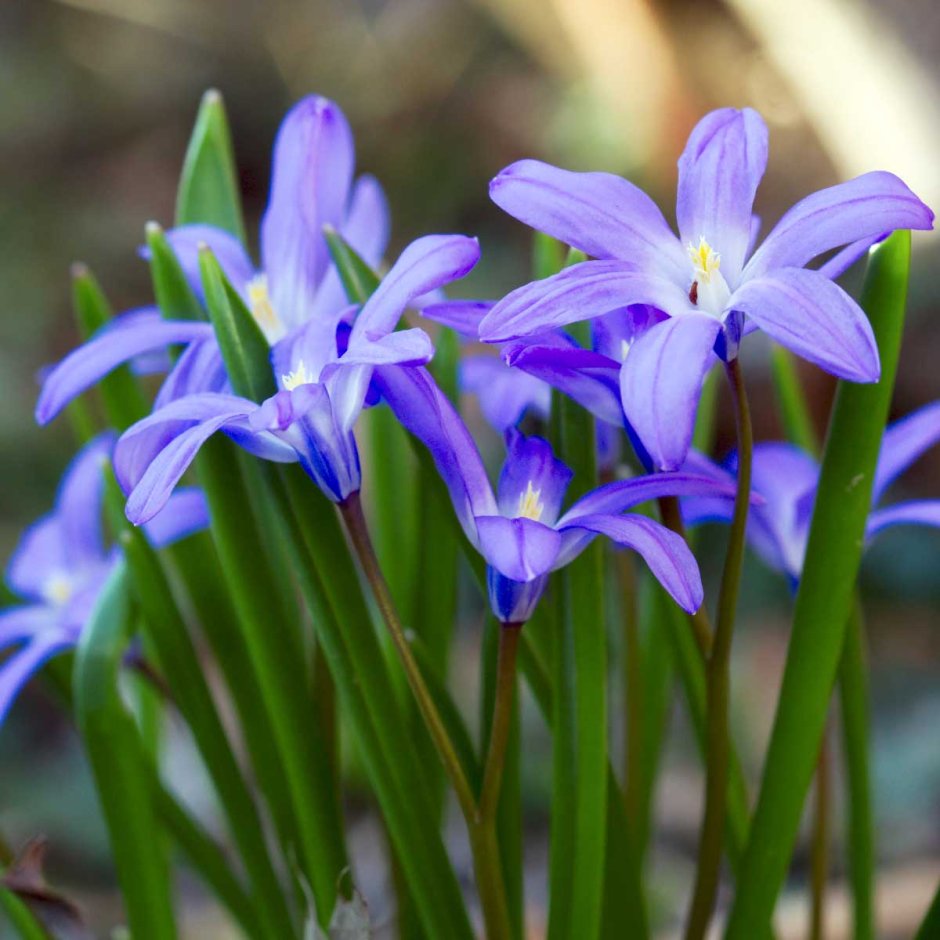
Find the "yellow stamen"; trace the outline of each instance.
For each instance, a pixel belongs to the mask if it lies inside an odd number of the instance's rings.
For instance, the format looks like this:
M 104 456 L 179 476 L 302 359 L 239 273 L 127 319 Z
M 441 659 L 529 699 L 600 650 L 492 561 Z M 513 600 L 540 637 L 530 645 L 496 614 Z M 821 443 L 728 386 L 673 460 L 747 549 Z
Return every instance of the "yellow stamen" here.
M 291 391 L 301 385 L 307 384 L 311 384 L 313 380 L 312 376 L 307 373 L 303 360 L 299 360 L 295 370 L 281 376 L 282 384 L 286 390 Z
M 720 255 L 712 249 L 702 235 L 697 246 L 689 242 L 687 250 L 695 270 L 696 280 L 700 282 L 709 283 L 713 274 L 719 271 L 720 265 Z
M 250 309 L 256 321 L 268 339 L 279 338 L 283 333 L 283 326 L 271 302 L 269 293 L 267 276 L 263 274 L 258 274 L 248 282 L 247 289 Z
M 544 505 L 540 500 L 541 490 L 533 488 L 531 480 L 527 484 L 526 492 L 520 495 L 516 517 L 519 518 L 526 518 L 536 521 L 540 520 L 544 510 Z
M 50 603 L 57 605 L 63 605 L 71 598 L 73 591 L 73 586 L 70 579 L 64 575 L 58 574 L 49 577 L 43 585 L 42 593 L 45 599 Z

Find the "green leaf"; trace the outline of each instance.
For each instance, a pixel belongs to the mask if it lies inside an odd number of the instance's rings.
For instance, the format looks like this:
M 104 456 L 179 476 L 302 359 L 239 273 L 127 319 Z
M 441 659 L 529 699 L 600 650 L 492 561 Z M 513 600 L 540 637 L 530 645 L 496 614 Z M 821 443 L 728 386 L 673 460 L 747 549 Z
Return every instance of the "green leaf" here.
M 146 226 L 146 239 L 150 257 L 150 265 L 155 296 L 162 315 L 168 319 L 191 320 L 206 320 L 206 313 L 192 289 L 173 250 L 170 245 L 161 226 L 154 221 Z
M 352 303 L 365 303 L 380 283 L 380 278 L 362 258 L 342 237 L 332 226 L 324 226 L 324 233 L 332 259 L 336 267 L 348 299 Z
M 542 232 L 535 232 L 533 237 L 532 260 L 532 276 L 536 279 L 544 279 L 557 273 L 564 267 L 568 248 L 561 242 Z
M 120 663 L 127 645 L 131 611 L 127 587 L 127 573 L 123 563 L 118 565 L 107 581 L 82 634 L 74 664 L 74 691 L 76 716 L 90 762 L 108 831 L 132 935 L 155 940 L 174 940 L 177 934 L 172 905 L 169 869 L 162 834 L 157 825 L 153 800 L 154 781 L 152 772 L 148 769 L 135 724 L 124 708 L 119 692 Z
M 938 886 L 925 917 L 914 939 L 915 940 L 935 940 L 940 934 L 940 886 Z
M 118 430 L 124 430 L 149 412 L 149 404 L 137 379 L 126 364 L 113 370 L 98 383 L 108 423 Z M 111 323 L 114 317 L 113 311 L 97 280 L 85 265 L 74 265 L 72 271 L 72 292 L 74 309 L 83 336 L 86 340 Z
M 802 389 L 794 357 L 787 349 L 775 344 L 771 351 L 771 362 L 778 407 L 788 440 L 812 455 L 818 455 L 819 443 Z
M 260 403 L 277 392 L 270 360 L 270 347 L 255 319 L 223 273 L 221 267 L 209 248 L 203 245 L 199 252 L 199 261 L 206 302 L 229 378 L 235 393 Z
M 230 131 L 221 94 L 215 90 L 209 90 L 204 94 L 186 153 L 177 196 L 176 219 L 178 225 L 199 223 L 212 225 L 224 229 L 244 243 L 245 234 L 235 161 Z
M 776 898 L 785 877 L 808 787 L 812 778 L 849 617 L 870 505 L 873 476 L 892 394 L 903 325 L 910 257 L 910 233 L 898 231 L 871 253 L 861 304 L 869 315 L 879 347 L 882 372 L 880 381 L 866 386 L 840 382 L 829 431 L 779 701 L 753 823 L 730 916 L 728 938 L 751 938 L 768 925 Z

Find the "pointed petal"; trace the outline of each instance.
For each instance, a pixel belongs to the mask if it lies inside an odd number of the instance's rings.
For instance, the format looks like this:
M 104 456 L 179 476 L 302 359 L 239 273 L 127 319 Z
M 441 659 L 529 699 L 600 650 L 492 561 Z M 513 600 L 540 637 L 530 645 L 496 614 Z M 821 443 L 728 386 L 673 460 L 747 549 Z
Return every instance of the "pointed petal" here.
M 758 277 L 779 268 L 802 267 L 824 252 L 898 229 L 932 229 L 934 214 L 899 178 L 890 173 L 879 171 L 865 174 L 854 179 L 814 193 L 794 205 L 780 220 L 757 250 L 745 268 L 744 279 Z
M 138 355 L 162 349 L 171 344 L 191 342 L 212 335 L 212 326 L 207 323 L 164 320 L 156 309 L 148 308 L 141 311 L 122 315 L 97 333 L 94 337 L 71 353 L 49 372 L 44 381 L 36 409 L 36 419 L 39 424 L 47 424 L 73 399 L 96 383 L 115 368 Z
M 694 128 L 678 164 L 679 170 L 677 205 L 677 218 L 682 241 L 696 245 L 702 237 L 720 254 L 722 273 L 730 283 L 736 283 L 742 269 L 752 227 L 752 207 L 757 188 L 766 168 L 768 148 L 766 125 L 758 113 L 751 109 L 724 108 L 707 114 Z
M 882 234 L 870 236 L 848 245 L 819 267 L 818 271 L 826 277 L 834 280 L 838 278 L 862 257 L 872 246 L 880 241 L 886 236 L 883 232 Z
M 477 239 L 459 235 L 430 235 L 417 239 L 406 248 L 364 306 L 355 322 L 350 340 L 351 347 L 360 337 L 369 336 L 374 339 L 393 331 L 405 309 L 418 297 L 466 275 L 478 261 L 480 252 Z
M 354 145 L 351 131 L 344 115 L 337 105 L 325 98 L 310 96 L 297 103 L 282 122 L 275 142 L 270 194 L 261 229 L 261 249 L 263 268 L 268 277 L 273 305 L 288 328 L 294 328 L 305 320 L 313 306 L 318 288 L 331 264 L 322 228 L 327 224 L 340 229 L 344 220 L 354 168 Z
M 10 658 L 0 666 L 0 724 L 1 726 L 15 698 L 31 677 L 39 671 L 46 661 L 58 652 L 72 645 L 64 634 L 55 632 L 35 640 Z
M 570 267 L 554 276 L 529 283 L 513 291 L 497 303 L 480 323 L 480 339 L 486 342 L 502 342 L 547 331 L 578 321 L 597 318 L 634 304 L 650 304 L 674 316 L 696 312 L 685 291 L 678 283 L 646 270 L 638 270 L 630 263 L 618 261 L 587 261 Z
M 65 542 L 65 547 L 70 566 L 76 566 L 88 561 L 97 561 L 104 557 L 101 514 L 104 483 L 104 470 L 109 463 L 116 439 L 114 432 L 103 432 L 88 442 L 70 464 L 61 482 L 56 503 L 56 513 L 60 521 Z
M 477 355 L 464 358 L 460 364 L 460 381 L 462 390 L 476 396 L 485 420 L 496 430 L 501 433 L 515 426 L 528 411 L 544 420 L 548 417 L 551 399 L 551 386 L 522 370 L 510 367 L 497 356 Z
M 225 392 L 230 390 L 225 365 L 214 335 L 192 342 L 182 353 L 162 384 L 154 402 L 153 410 L 157 411 L 174 400 L 194 394 L 206 392 Z
M 28 605 L 0 610 L 0 653 L 11 645 L 33 637 L 54 628 L 57 622 L 54 610 L 45 604 Z
M 482 460 L 472 437 L 462 420 L 426 369 L 394 366 L 375 369 L 375 382 L 399 421 L 426 446 L 432 455 L 439 473 L 447 486 L 457 515 L 471 543 L 478 545 L 475 517 L 497 515 L 497 506 Z
M 714 359 L 712 350 L 720 329 L 718 320 L 702 314 L 693 314 L 670 319 L 654 326 L 635 341 L 624 362 L 621 372 L 621 395 L 624 412 L 657 468 L 664 470 L 677 470 L 688 456 L 703 380 Z
M 437 322 L 454 330 L 466 339 L 477 339 L 480 323 L 484 317 L 494 305 L 494 301 L 470 300 L 446 300 L 423 307 L 420 312 L 422 316 Z
M 183 487 L 171 495 L 165 507 L 145 525 L 147 537 L 156 548 L 163 548 L 209 526 L 209 510 L 204 494 L 200 489 L 193 487 Z
M 603 534 L 616 543 L 632 549 L 640 554 L 656 578 L 679 605 L 688 612 L 695 612 L 701 605 L 704 595 L 699 569 L 694 556 L 683 538 L 653 520 L 639 515 L 618 515 L 599 514 L 580 517 L 569 526 L 593 533 Z
M 877 504 L 887 487 L 905 470 L 928 449 L 940 442 L 940 401 L 929 404 L 887 427 L 882 443 L 875 475 L 872 503 Z
M 490 183 L 490 197 L 506 212 L 535 229 L 548 234 L 598 259 L 618 259 L 640 265 L 665 277 L 686 277 L 689 266 L 685 254 L 658 207 L 645 193 L 624 179 L 608 173 L 580 173 L 564 170 L 536 160 L 521 160 L 502 170 Z
M 561 535 L 551 527 L 527 518 L 507 518 L 501 515 L 476 517 L 481 552 L 489 565 L 511 580 L 521 582 L 531 581 L 549 572 L 554 566 L 561 544 Z
M 858 382 L 873 382 L 879 379 L 880 367 L 877 345 L 867 318 L 857 303 L 838 286 L 818 272 L 796 268 L 785 268 L 746 282 L 732 296 L 729 306 L 746 314 L 765 332 L 798 355 L 840 378 Z
M 376 340 L 372 340 L 361 334 L 348 348 L 341 360 L 341 364 L 383 365 L 388 364 L 411 365 L 423 365 L 433 357 L 434 347 L 427 333 L 419 328 L 410 328 L 389 333 Z
M 923 500 L 906 502 L 872 512 L 869 518 L 866 530 L 866 536 L 870 539 L 885 529 L 899 525 L 913 525 L 940 528 L 940 500 Z
M 244 294 L 248 283 L 255 275 L 254 266 L 244 246 L 235 236 L 225 230 L 208 225 L 194 224 L 175 228 L 166 232 L 166 237 L 192 290 L 204 304 L 205 299 L 199 263 L 199 250 L 202 245 L 208 246 L 231 284 L 238 292 Z M 145 247 L 142 251 L 143 257 L 149 257 L 149 251 Z

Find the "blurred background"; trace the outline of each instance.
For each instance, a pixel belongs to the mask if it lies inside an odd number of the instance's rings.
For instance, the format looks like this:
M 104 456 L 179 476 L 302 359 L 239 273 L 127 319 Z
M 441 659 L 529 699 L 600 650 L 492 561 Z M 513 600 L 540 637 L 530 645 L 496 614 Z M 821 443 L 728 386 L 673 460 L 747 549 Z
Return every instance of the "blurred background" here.
M 360 168 L 375 173 L 386 188 L 394 214 L 392 256 L 412 237 L 435 230 L 479 234 L 484 259 L 459 292 L 494 297 L 528 279 L 530 234 L 487 200 L 487 182 L 503 165 L 524 156 L 625 174 L 652 193 L 672 219 L 677 157 L 693 122 L 712 106 L 749 105 L 761 110 L 771 130 L 771 161 L 755 207 L 768 228 L 796 198 L 872 168 L 897 172 L 934 209 L 940 204 L 940 8 L 933 0 L 662 0 L 127 0 L 2 0 L 0 13 L 0 559 L 7 560 L 22 527 L 47 508 L 73 444 L 64 421 L 40 431 L 32 422 L 38 371 L 77 343 L 69 301 L 69 264 L 87 261 L 119 310 L 149 303 L 148 272 L 135 253 L 147 220 L 172 223 L 175 187 L 199 95 L 210 86 L 223 91 L 232 123 L 250 233 L 264 208 L 272 139 L 286 107 L 309 91 L 331 96 L 343 106 L 356 132 Z M 940 536 L 916 530 L 887 535 L 867 557 L 864 574 L 872 649 L 876 787 L 882 881 L 879 902 L 884 936 L 910 936 L 940 872 Z M 104 833 L 76 736 L 40 683 L 23 696 L 0 735 L 0 833 L 14 846 L 42 831 L 49 839 L 51 879 L 78 902 L 93 930 L 114 921 L 115 898 Z M 774 705 L 788 622 L 788 589 L 751 562 L 736 654 L 737 741 L 756 776 Z M 683 904 L 696 839 L 701 781 L 685 717 L 676 705 L 658 814 L 653 883 L 665 911 Z M 894 405 L 896 417 L 940 396 L 940 239 L 917 234 L 909 319 Z M 527 878 L 536 934 L 544 903 L 548 744 L 535 713 L 526 720 Z M 759 439 L 781 435 L 774 419 L 765 348 L 751 340 L 746 352 Z M 804 936 L 806 851 L 801 847 L 781 910 L 781 936 Z M 908 496 L 940 495 L 939 448 L 908 473 L 901 487 Z M 831 936 L 848 936 L 842 885 L 846 861 L 836 845 Z M 357 840 L 377 921 L 384 909 L 381 883 L 370 889 L 369 856 L 378 833 L 366 817 Z M 808 367 L 804 375 L 822 429 L 832 390 L 829 377 Z M 192 801 L 206 800 L 198 770 L 181 746 L 178 775 Z M 212 915 L 190 885 L 192 937 L 213 937 Z M 470 614 L 460 637 L 469 652 L 456 661 L 475 671 L 476 622 Z M 733 428 L 724 408 L 716 453 L 728 446 Z

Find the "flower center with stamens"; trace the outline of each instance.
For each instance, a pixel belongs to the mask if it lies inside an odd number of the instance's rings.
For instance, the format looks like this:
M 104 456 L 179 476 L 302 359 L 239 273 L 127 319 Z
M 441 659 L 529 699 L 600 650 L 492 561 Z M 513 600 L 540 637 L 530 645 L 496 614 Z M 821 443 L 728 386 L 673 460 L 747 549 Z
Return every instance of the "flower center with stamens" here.
M 45 600 L 49 603 L 57 606 L 61 606 L 67 603 L 73 594 L 74 587 L 70 578 L 61 574 L 53 574 L 44 583 L 42 587 L 42 594 Z
M 721 255 L 713 249 L 702 235 L 697 246 L 690 242 L 687 246 L 687 251 L 693 266 L 693 273 L 689 293 L 690 302 L 705 312 L 717 317 L 723 314 L 731 292 L 720 270 Z
M 281 376 L 282 385 L 286 390 L 291 391 L 300 386 L 306 384 L 310 384 L 314 381 L 312 376 L 308 373 L 304 364 L 303 360 L 299 360 L 295 370 Z
M 535 521 L 540 521 L 542 515 L 544 510 L 544 504 L 540 501 L 541 490 L 534 488 L 530 480 L 524 493 L 520 494 L 516 516 L 518 518 L 526 518 Z
M 252 314 L 268 341 L 273 344 L 285 334 L 285 329 L 270 299 L 267 276 L 263 274 L 258 274 L 248 282 L 247 287 L 249 306 Z

